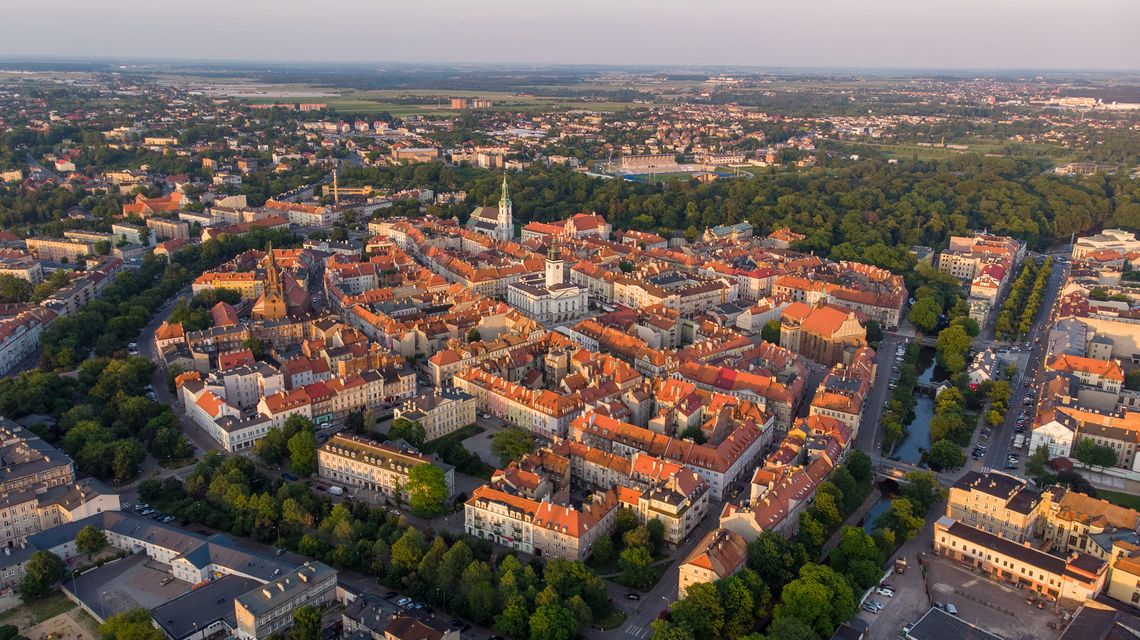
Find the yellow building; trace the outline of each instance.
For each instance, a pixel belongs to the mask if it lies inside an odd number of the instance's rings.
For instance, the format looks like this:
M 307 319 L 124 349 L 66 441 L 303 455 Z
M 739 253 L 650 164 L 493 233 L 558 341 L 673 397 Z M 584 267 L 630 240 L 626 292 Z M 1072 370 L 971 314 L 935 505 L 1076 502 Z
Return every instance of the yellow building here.
M 965 474 L 950 488 L 946 516 L 964 524 L 974 527 L 1005 539 L 1020 543 L 1037 532 L 1041 511 L 1041 494 L 1027 487 L 1024 480 L 999 472 L 980 473 L 971 471 Z
M 995 535 L 944 516 L 934 524 L 934 552 L 988 574 L 995 581 L 1015 585 L 1019 588 L 1037 592 L 1049 598 L 1081 602 L 1098 595 L 1106 584 L 1109 563 L 1085 553 L 1074 553 L 1061 557 Z

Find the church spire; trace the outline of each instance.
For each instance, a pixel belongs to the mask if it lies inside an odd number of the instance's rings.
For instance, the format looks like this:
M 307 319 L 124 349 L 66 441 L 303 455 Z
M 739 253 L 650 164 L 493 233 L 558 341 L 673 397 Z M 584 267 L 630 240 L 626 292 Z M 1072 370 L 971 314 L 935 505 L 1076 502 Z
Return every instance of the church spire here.
M 558 249 L 558 243 L 557 236 L 552 236 L 551 242 L 548 249 L 547 260 L 550 261 L 556 261 L 561 259 L 560 253 Z
M 509 205 L 511 204 L 508 189 L 507 177 L 504 172 L 503 180 L 501 188 L 500 206 Z

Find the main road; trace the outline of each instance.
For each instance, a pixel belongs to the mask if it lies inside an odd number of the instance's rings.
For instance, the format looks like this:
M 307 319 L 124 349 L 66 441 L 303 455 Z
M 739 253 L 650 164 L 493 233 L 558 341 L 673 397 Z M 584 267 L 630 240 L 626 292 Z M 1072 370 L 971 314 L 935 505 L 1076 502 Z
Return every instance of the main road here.
M 994 469 L 1005 469 L 1007 457 L 1011 449 L 1011 440 L 1015 431 L 1015 423 L 1018 416 L 1025 407 L 1024 400 L 1026 396 L 1040 381 L 1040 375 L 1047 355 L 1048 339 L 1059 291 L 1067 272 L 1067 265 L 1055 259 L 1043 300 L 1027 337 L 1030 351 L 1026 365 L 1013 389 L 1007 413 L 1003 422 L 993 430 L 984 460 L 987 467 Z M 1032 425 L 1032 416 L 1029 417 L 1027 428 Z

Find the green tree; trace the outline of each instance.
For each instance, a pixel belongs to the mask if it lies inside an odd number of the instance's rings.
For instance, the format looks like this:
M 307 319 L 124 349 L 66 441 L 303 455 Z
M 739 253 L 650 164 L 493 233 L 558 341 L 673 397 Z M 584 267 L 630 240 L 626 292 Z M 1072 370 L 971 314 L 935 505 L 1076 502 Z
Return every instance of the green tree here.
M 529 623 L 531 640 L 570 640 L 575 637 L 578 627 L 578 621 L 573 612 L 565 607 L 553 604 L 538 607 L 531 616 Z
M 266 348 L 264 343 L 260 338 L 254 337 L 250 337 L 242 342 L 242 347 L 249 349 L 255 359 L 263 359 L 266 354 Z
M 304 477 L 310 476 L 317 471 L 317 442 L 314 432 L 310 430 L 302 430 L 292 436 L 288 441 L 288 447 L 290 458 L 290 467 L 295 474 Z
M 494 626 L 495 630 L 509 638 L 520 639 L 528 637 L 530 628 L 530 617 L 525 599 L 520 597 L 510 600 L 500 613 L 495 617 Z
M 153 624 L 153 620 L 149 612 L 142 608 L 135 608 L 110 616 L 98 629 L 102 640 L 163 640 L 164 634 Z
M 873 468 L 871 460 L 867 454 L 860 450 L 853 450 L 848 454 L 848 458 L 845 466 L 858 484 L 865 485 L 871 482 L 873 475 Z
M 808 624 L 822 637 L 830 637 L 834 629 L 843 621 L 855 614 L 857 610 L 855 595 L 849 583 L 831 568 L 823 565 L 807 564 L 800 571 L 799 577 L 786 585 L 783 590 L 781 599 L 782 603 L 776 610 L 776 618 L 794 617 Z
M 108 544 L 107 538 L 103 531 L 88 524 L 78 532 L 75 539 L 77 549 L 82 553 L 93 556 L 102 551 Z
M 697 583 L 687 589 L 686 597 L 674 603 L 670 609 L 673 623 L 694 638 L 722 638 L 725 625 L 725 615 L 716 585 L 710 583 Z
M 964 370 L 967 363 L 966 359 L 971 343 L 971 338 L 960 325 L 954 325 L 942 330 L 938 335 L 936 342 L 936 362 L 953 377 Z
M 1049 460 L 1049 452 L 1047 446 L 1040 446 L 1026 460 L 1026 475 L 1035 479 L 1042 485 L 1047 484 L 1052 481 L 1052 475 L 1048 466 Z
M 401 439 L 417 449 L 422 448 L 426 439 L 426 432 L 421 423 L 401 417 L 392 421 L 388 434 L 390 440 Z
M 780 323 L 776 320 L 770 320 L 762 327 L 761 338 L 763 341 L 778 345 L 780 340 Z
M 809 624 L 795 617 L 789 616 L 779 618 L 775 619 L 767 629 L 766 640 L 818 640 L 820 636 L 815 631 Z
M 442 469 L 436 465 L 425 463 L 413 467 L 408 473 L 408 480 L 405 488 L 409 496 L 409 504 L 413 513 L 419 517 L 431 518 L 443 512 L 444 505 L 450 494 L 446 482 L 445 475 Z
M 592 551 L 592 559 L 595 564 L 601 566 L 607 565 L 614 560 L 615 548 L 612 538 L 608 536 L 601 536 L 594 544 Z
M 478 329 L 473 327 L 467 332 L 466 336 L 467 342 L 471 343 L 476 342 L 481 340 L 481 335 Z
M 1117 454 L 1111 446 L 1097 444 L 1096 442 L 1088 438 L 1083 438 L 1077 444 L 1074 450 L 1074 457 L 1083 464 L 1088 467 L 1114 467 L 1117 463 Z
M 732 575 L 715 582 L 725 619 L 724 636 L 731 639 L 739 638 L 749 632 L 755 625 L 756 620 L 754 599 L 752 593 L 740 577 Z
M 747 567 L 756 572 L 767 585 L 781 586 L 793 579 L 806 561 L 806 554 L 803 546 L 788 539 L 772 531 L 764 531 L 747 546 Z
M 906 474 L 900 488 L 900 495 L 910 501 L 917 513 L 926 514 L 942 496 L 943 490 L 935 474 L 929 471 L 914 471 Z
M 932 333 L 938 325 L 939 317 L 943 310 L 941 305 L 934 297 L 925 297 L 918 300 L 912 307 L 908 317 L 911 323 L 917 328 L 925 333 Z
M 492 436 L 492 453 L 498 457 L 502 466 L 506 466 L 511 462 L 520 459 L 535 448 L 535 438 L 529 431 L 516 427 L 510 427 Z
M 417 568 L 427 547 L 422 533 L 416 527 L 408 527 L 403 534 L 391 547 L 391 564 L 394 569 L 405 573 Z
M 960 467 L 965 461 L 965 456 L 960 447 L 953 442 L 945 439 L 933 443 L 930 449 L 925 453 L 925 459 L 932 469 L 939 471 L 954 469 Z
M 63 578 L 66 567 L 62 559 L 49 551 L 37 551 L 31 555 L 25 565 L 25 574 L 18 586 L 17 591 L 23 601 L 27 602 L 42 598 L 51 592 L 57 582 Z
M 621 580 L 623 584 L 639 589 L 648 588 L 653 582 L 652 556 L 646 547 L 637 546 L 623 550 L 619 557 L 619 567 L 622 571 Z
M 648 536 L 649 549 L 652 554 L 657 554 L 660 550 L 665 538 L 665 525 L 659 518 L 653 518 L 648 520 L 645 526 Z
M 290 640 L 319 640 L 322 626 L 322 614 L 318 607 L 310 605 L 305 605 L 294 609 L 292 617 L 292 625 L 288 633 Z
M 896 540 L 904 542 L 914 537 L 921 529 L 924 523 L 923 518 L 915 513 L 914 507 L 910 500 L 901 497 L 893 500 L 889 509 L 881 515 L 876 525 L 893 530 Z
M 0 303 L 17 303 L 28 302 L 31 298 L 33 293 L 34 287 L 29 281 L 9 274 L 0 274 Z

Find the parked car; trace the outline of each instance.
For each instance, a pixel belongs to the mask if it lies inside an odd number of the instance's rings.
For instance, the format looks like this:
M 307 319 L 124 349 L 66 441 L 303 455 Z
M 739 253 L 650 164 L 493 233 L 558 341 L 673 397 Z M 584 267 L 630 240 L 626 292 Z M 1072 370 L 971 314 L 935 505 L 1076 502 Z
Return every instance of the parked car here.
M 944 607 L 944 610 L 951 615 L 958 615 L 958 611 L 955 605 L 947 603 Z
M 173 521 L 177 518 L 171 515 L 166 515 L 158 519 L 158 522 L 163 523 L 168 523 Z
M 888 588 L 880 587 L 875 592 L 879 595 L 881 595 L 892 599 L 894 595 L 894 591 Z
M 635 593 L 629 593 L 626 595 L 626 599 L 632 601 L 639 601 L 640 599 L 640 595 Z
M 295 475 L 291 473 L 286 472 L 281 474 L 281 477 L 285 480 L 292 482 L 296 482 L 299 478 Z

